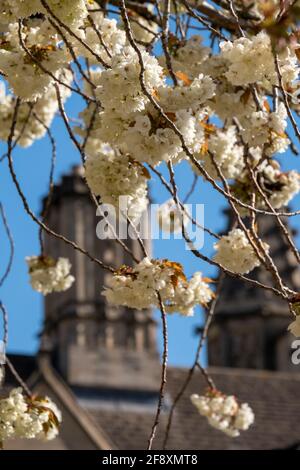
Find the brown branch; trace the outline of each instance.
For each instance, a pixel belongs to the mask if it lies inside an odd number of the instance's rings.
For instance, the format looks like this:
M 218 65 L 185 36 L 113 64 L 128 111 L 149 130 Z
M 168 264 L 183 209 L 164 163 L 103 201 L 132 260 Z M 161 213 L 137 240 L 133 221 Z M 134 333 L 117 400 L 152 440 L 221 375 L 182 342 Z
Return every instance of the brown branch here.
M 121 0 L 121 12 L 128 41 L 135 51 L 138 57 L 140 68 L 140 72 L 139 76 L 141 88 L 144 94 L 159 113 L 160 116 L 163 117 L 169 128 L 173 130 L 175 134 L 179 137 L 183 150 L 187 156 L 206 180 L 221 194 L 229 201 L 230 200 L 239 206 L 251 211 L 255 211 L 255 213 L 261 213 L 265 215 L 270 215 L 274 216 L 273 212 L 271 212 L 255 208 L 241 201 L 230 193 L 227 192 L 219 186 L 195 157 L 188 147 L 182 134 L 177 127 L 175 123 L 171 120 L 151 94 L 147 89 L 144 79 L 145 69 L 142 54 L 133 37 L 127 11 L 125 4 L 125 0 Z
M 6 357 L 6 363 L 12 374 L 15 378 L 16 380 L 21 386 L 28 397 L 28 398 L 32 398 L 32 393 L 25 382 L 21 377 L 14 366 L 13 365 L 8 357 Z
M 69 28 L 66 24 L 62 22 L 59 18 L 51 9 L 45 0 L 40 0 L 42 4 L 50 16 L 64 29 L 82 45 L 91 55 L 95 57 L 98 62 L 105 68 L 112 68 L 96 53 L 95 53 L 93 49 L 83 40 Z
M 4 209 L 4 208 L 1 202 L 0 203 L 0 215 L 2 219 L 6 234 L 9 241 L 10 247 L 10 253 L 8 263 L 4 273 L 0 280 L 0 288 L 3 285 L 11 270 L 14 256 L 14 242 L 12 234 L 10 229 L 8 223 Z
M 2 302 L 1 300 L 0 303 L 0 309 L 2 314 L 3 322 L 3 336 L 4 354 L 6 357 L 6 352 L 8 340 L 8 313 L 6 308 Z
M 50 235 L 62 241 L 88 257 L 92 261 L 99 265 L 101 267 L 113 273 L 116 272 L 114 268 L 105 264 L 101 261 L 93 256 L 86 250 L 78 246 L 75 242 L 70 240 L 64 236 L 57 233 L 48 227 L 45 223 L 40 221 L 31 210 L 26 198 L 23 192 L 19 183 L 14 169 L 12 155 L 12 143 L 17 119 L 18 111 L 20 103 L 20 99 L 18 97 L 14 111 L 13 120 L 10 133 L 7 144 L 8 146 L 8 150 L 7 154 L 9 169 L 13 182 L 20 197 L 22 201 L 25 211 L 30 217 L 33 221 L 41 227 Z
M 157 291 L 156 294 L 158 299 L 161 316 L 163 331 L 163 351 L 162 362 L 161 379 L 157 409 L 155 417 L 150 436 L 148 440 L 148 445 L 147 450 L 152 450 L 153 442 L 155 438 L 157 428 L 159 424 L 160 415 L 162 410 L 163 404 L 165 387 L 167 382 L 167 372 L 168 350 L 168 337 L 167 322 L 165 308 L 162 301 L 159 291 Z
M 183 222 L 182 224 L 182 235 L 189 247 L 189 248 L 193 255 L 209 264 L 217 267 L 230 276 L 244 280 L 257 286 L 258 287 L 273 291 L 277 295 L 286 300 L 286 296 L 281 289 L 277 289 L 271 286 L 268 286 L 261 283 L 260 282 L 229 270 L 219 263 L 201 253 L 200 251 L 195 248 L 193 242 L 189 237 L 186 231 Z M 169 160 L 168 165 L 170 176 L 171 183 L 173 188 L 173 196 L 175 204 L 180 207 L 178 198 L 177 194 L 177 190 L 172 163 Z M 242 221 L 243 226 L 245 231 L 246 229 Z
M 202 335 L 200 337 L 195 356 L 194 362 L 187 375 L 173 402 L 169 413 L 168 420 L 164 437 L 163 446 L 164 451 L 167 445 L 172 424 L 176 407 L 184 394 L 187 388 L 190 383 L 196 368 L 199 363 L 201 352 L 208 334 L 209 328 L 211 324 L 215 310 L 219 297 L 224 277 L 221 273 L 218 284 L 217 290 L 214 298 L 210 305 L 206 319 Z M 209 379 L 208 383 L 211 387 L 211 382 Z
M 33 116 L 45 129 L 49 139 L 52 148 L 51 157 L 48 188 L 48 194 L 46 200 L 41 217 L 41 221 L 45 222 L 51 205 L 53 195 L 54 185 L 54 174 L 56 159 L 56 143 L 51 131 L 39 117 L 34 111 Z M 45 254 L 44 253 L 43 229 L 40 225 L 39 230 L 39 236 L 41 255 Z
M 220 239 L 220 236 L 211 230 L 206 227 L 199 224 L 191 215 L 185 208 L 184 205 L 185 202 L 181 202 L 178 197 L 178 203 L 181 209 L 189 220 L 193 223 L 192 224 L 204 231 L 210 235 L 217 239 Z M 173 198 L 174 200 L 174 193 L 172 188 L 168 183 L 162 174 L 156 168 L 149 164 L 150 169 L 158 176 L 162 184 L 167 190 Z
M 45 67 L 43 65 L 40 61 L 35 58 L 35 57 L 26 46 L 22 37 L 22 27 L 23 25 L 21 20 L 19 20 L 18 23 L 18 32 L 19 40 L 21 47 L 30 59 L 37 65 L 37 67 L 47 75 L 48 75 L 53 79 L 54 83 L 57 83 L 63 86 L 71 91 L 76 93 L 83 97 L 84 99 L 88 101 L 92 101 L 91 98 L 82 92 L 65 83 L 54 75 L 54 74 Z
M 232 200 L 230 198 L 229 203 L 242 230 L 243 230 L 257 257 L 260 261 L 265 267 L 272 275 L 276 284 L 284 299 L 287 299 L 287 291 L 290 291 L 290 289 L 283 285 L 283 282 L 275 265 L 272 259 L 267 250 L 264 246 L 253 227 L 250 227 L 251 236 L 240 215 L 240 214 Z M 231 191 L 226 179 L 223 174 L 221 168 L 215 160 L 213 155 L 209 152 L 210 159 L 218 174 L 228 194 L 231 194 Z M 254 208 L 252 208 L 252 212 L 254 215 Z
M 168 44 L 169 34 L 169 27 L 170 5 L 170 0 L 164 0 L 164 9 L 162 17 L 162 28 L 161 37 L 162 47 L 164 52 L 167 68 L 170 76 L 173 82 L 174 86 L 178 86 L 178 81 L 173 69 L 172 65 L 172 61 L 170 53 Z

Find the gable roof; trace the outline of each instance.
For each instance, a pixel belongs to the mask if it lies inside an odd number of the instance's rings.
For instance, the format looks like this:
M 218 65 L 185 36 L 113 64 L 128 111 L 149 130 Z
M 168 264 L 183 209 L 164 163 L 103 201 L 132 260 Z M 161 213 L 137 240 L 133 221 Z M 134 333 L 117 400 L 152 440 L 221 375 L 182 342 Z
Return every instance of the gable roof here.
M 221 368 L 210 368 L 211 373 L 218 388 L 228 394 L 235 394 L 239 400 L 248 402 L 255 412 L 256 417 L 255 424 L 238 438 L 231 438 L 208 425 L 205 418 L 199 415 L 189 398 L 192 393 L 202 393 L 206 386 L 200 373 L 196 372 L 186 392 L 179 403 L 174 415 L 174 420 L 167 449 L 227 449 L 275 449 L 292 447 L 299 444 L 300 440 L 299 424 L 300 416 L 300 377 L 291 373 L 284 373 Z M 145 449 L 153 421 L 155 409 L 151 412 L 126 411 L 116 407 L 116 410 L 93 408 L 91 403 L 87 408 L 106 431 L 118 449 Z M 168 407 L 176 395 L 186 377 L 187 369 L 170 368 L 168 374 L 167 401 L 154 444 L 154 449 L 161 449 L 168 413 Z
M 255 424 L 238 438 L 230 438 L 209 426 L 204 417 L 200 416 L 190 401 L 190 394 L 195 393 L 202 394 L 206 387 L 203 377 L 197 370 L 176 409 L 167 449 L 213 449 L 291 449 L 299 447 L 300 439 L 299 425 L 300 415 L 300 374 L 226 368 L 208 368 L 218 388 L 225 393 L 236 395 L 240 401 L 249 403 L 255 413 Z M 50 364 L 47 356 L 42 356 L 28 381 L 33 390 L 48 394 L 55 400 L 63 412 L 64 420 L 60 436 L 60 442 L 47 444 L 11 441 L 8 448 L 13 449 L 35 448 L 95 449 L 107 450 L 112 449 L 128 450 L 145 449 L 156 411 L 157 395 L 137 395 L 130 398 L 126 391 L 117 396 L 111 391 L 93 389 L 85 401 L 80 397 L 77 390 L 72 391 Z M 170 406 L 186 377 L 188 370 L 179 368 L 169 368 L 168 373 L 166 399 L 153 449 L 161 449 Z M 10 357 L 10 358 L 16 366 L 16 358 Z M 3 392 L 8 393 L 11 384 Z

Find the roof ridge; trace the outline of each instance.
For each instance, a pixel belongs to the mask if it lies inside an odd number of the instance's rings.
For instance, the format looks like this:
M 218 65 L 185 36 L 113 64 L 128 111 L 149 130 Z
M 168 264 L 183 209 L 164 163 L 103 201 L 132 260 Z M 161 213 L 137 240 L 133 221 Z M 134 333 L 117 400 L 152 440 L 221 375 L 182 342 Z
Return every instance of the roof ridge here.
M 238 368 L 228 367 L 224 367 L 208 366 L 207 368 L 211 374 L 219 374 L 237 376 L 242 375 L 263 377 L 270 378 L 291 380 L 292 379 L 296 381 L 300 381 L 300 366 L 299 369 L 299 376 L 296 372 L 275 371 L 255 369 Z M 168 371 L 186 371 L 187 373 L 191 369 L 188 367 L 183 367 L 169 366 Z
M 103 429 L 83 407 L 81 407 L 77 401 L 75 396 L 69 386 L 65 383 L 63 379 L 52 367 L 49 358 L 45 355 L 40 355 L 38 358 L 38 367 L 41 374 L 46 383 L 52 388 L 62 401 L 70 413 L 85 431 L 97 447 L 101 450 L 110 450 L 116 448 L 116 447 Z

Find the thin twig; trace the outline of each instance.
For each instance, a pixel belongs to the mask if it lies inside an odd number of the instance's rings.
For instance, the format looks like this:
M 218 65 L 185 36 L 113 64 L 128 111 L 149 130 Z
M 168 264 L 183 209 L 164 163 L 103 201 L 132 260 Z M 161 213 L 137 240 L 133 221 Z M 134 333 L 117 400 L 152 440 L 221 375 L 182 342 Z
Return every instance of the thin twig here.
M 86 255 L 89 259 L 97 264 L 101 267 L 113 273 L 116 272 L 114 268 L 105 264 L 101 261 L 93 256 L 86 250 L 78 246 L 75 242 L 70 240 L 64 236 L 57 233 L 48 227 L 45 223 L 40 221 L 35 215 L 30 208 L 26 198 L 23 192 L 19 183 L 14 169 L 12 155 L 12 144 L 14 132 L 16 124 L 17 116 L 20 103 L 20 99 L 18 97 L 14 111 L 13 120 L 10 133 L 7 144 L 8 144 L 8 151 L 7 153 L 9 169 L 13 182 L 20 197 L 22 201 L 25 210 L 32 220 L 45 230 L 48 234 L 58 239 L 71 246 L 82 254 Z
M 166 449 L 173 420 L 176 407 L 184 394 L 193 376 L 194 372 L 196 368 L 199 363 L 201 352 L 208 334 L 209 328 L 211 324 L 215 310 L 219 297 L 224 277 L 221 273 L 218 284 L 217 290 L 215 296 L 210 305 L 208 311 L 202 335 L 200 337 L 195 356 L 194 362 L 187 375 L 185 380 L 182 385 L 174 399 L 168 416 L 168 420 L 165 432 L 163 444 L 163 449 Z
M 162 360 L 161 379 L 157 409 L 155 417 L 150 436 L 148 440 L 148 445 L 147 450 L 152 450 L 153 442 L 155 438 L 157 428 L 159 424 L 160 415 L 162 410 L 163 404 L 165 387 L 167 382 L 167 372 L 168 350 L 168 335 L 166 314 L 164 305 L 159 291 L 157 291 L 156 294 L 158 299 L 161 315 L 163 334 L 163 351 Z
M 4 209 L 4 208 L 1 202 L 0 203 L 0 215 L 2 219 L 6 234 L 9 241 L 10 247 L 10 251 L 8 263 L 5 271 L 3 275 L 0 280 L 0 287 L 2 287 L 9 274 L 11 270 L 14 256 L 14 242 L 12 234 L 10 229 L 8 223 Z

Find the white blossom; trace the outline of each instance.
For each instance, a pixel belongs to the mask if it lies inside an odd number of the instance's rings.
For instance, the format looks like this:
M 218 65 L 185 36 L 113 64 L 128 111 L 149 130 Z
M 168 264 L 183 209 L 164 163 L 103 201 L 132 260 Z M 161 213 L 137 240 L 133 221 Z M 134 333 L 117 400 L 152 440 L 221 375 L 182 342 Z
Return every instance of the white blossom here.
M 273 166 L 269 165 L 264 169 L 264 174 L 267 178 L 271 189 L 272 189 L 271 194 L 267 194 L 269 201 L 273 207 L 273 208 L 278 209 L 282 207 L 287 205 L 290 201 L 300 190 L 300 176 L 298 172 L 294 170 L 287 172 L 282 172 L 277 168 Z M 266 204 L 262 204 L 263 208 L 267 208 Z
M 211 54 L 205 59 L 201 65 L 201 71 L 202 73 L 211 77 L 219 82 L 218 85 L 224 86 L 225 83 L 227 88 L 228 87 L 232 86 L 225 77 L 225 74 L 228 69 L 228 61 L 220 54 Z
M 218 242 L 213 245 L 216 250 L 216 254 L 214 256 L 214 261 L 220 264 L 229 270 L 237 273 L 244 274 L 248 273 L 261 264 L 255 252 L 253 247 L 246 236 L 246 234 L 240 229 L 233 229 L 226 235 L 222 236 Z M 263 243 L 264 248 L 268 251 L 268 244 Z
M 96 91 L 97 96 L 105 110 L 110 110 L 122 115 L 130 114 L 136 111 L 141 111 L 144 109 L 148 99 L 142 90 L 140 82 L 140 71 L 141 69 L 137 52 L 130 47 L 123 49 L 121 53 L 112 57 L 111 69 L 104 70 L 99 78 L 99 84 Z M 163 71 L 156 58 L 145 51 L 141 51 L 145 70 L 144 75 L 144 81 L 147 91 L 152 94 L 157 88 L 163 84 Z
M 107 142 L 112 146 L 116 146 L 124 153 L 129 153 L 134 160 L 155 165 L 170 159 L 176 160 L 181 160 L 182 146 L 179 138 L 171 128 L 166 125 L 166 121 L 160 117 L 158 112 L 156 112 L 152 109 L 144 112 L 137 112 L 126 117 L 121 117 L 118 113 L 112 112 L 101 112 L 96 120 L 93 132 L 93 137 L 95 136 L 98 141 Z M 172 113 L 172 118 L 181 132 L 186 136 L 188 143 L 193 144 L 195 139 L 201 137 L 196 135 L 196 131 L 199 126 L 195 117 L 186 111 L 182 110 L 177 113 Z M 91 112 L 85 111 L 83 117 L 86 122 Z M 91 145 L 98 146 L 95 140 Z
M 260 82 L 265 88 L 270 88 L 270 85 L 276 85 L 278 81 L 271 44 L 270 38 L 266 32 L 261 32 L 250 39 L 243 37 L 232 42 L 228 41 L 220 43 L 221 53 L 221 57 L 229 61 L 229 65 L 228 70 L 225 74 L 226 78 L 235 86 L 242 86 Z M 284 83 L 289 83 L 295 80 L 298 76 L 297 57 L 290 51 L 280 55 L 279 60 Z
M 83 22 L 87 15 L 87 10 L 85 0 L 45 0 L 52 13 L 60 19 L 60 21 L 73 28 L 78 28 Z M 8 3 L 16 19 L 28 17 L 37 13 L 47 13 L 47 11 L 40 0 L 8 0 Z
M 92 24 L 87 20 L 81 28 L 79 36 L 93 51 L 97 55 L 107 64 L 111 64 L 111 58 L 121 53 L 126 43 L 126 35 L 124 31 L 120 29 L 115 19 L 105 17 L 103 13 L 99 11 L 92 11 L 99 9 L 99 5 L 94 2 L 94 5 L 89 5 L 90 10 L 90 16 L 92 20 Z M 73 45 L 74 51 L 78 56 L 82 56 L 88 59 L 90 64 L 99 64 L 97 57 L 90 52 L 85 46 L 72 36 L 69 39 Z
M 7 398 L 0 399 L 0 442 L 10 439 L 18 438 L 50 440 L 57 436 L 60 424 L 62 419 L 61 414 L 57 407 L 49 397 L 33 397 L 31 398 L 23 396 L 21 387 L 12 390 Z
M 201 396 L 194 394 L 190 397 L 192 402 L 202 416 L 206 416 L 209 424 L 213 427 L 223 432 L 230 437 L 236 437 L 240 435 L 240 431 L 246 430 L 254 423 L 254 413 L 247 403 L 240 404 L 234 396 L 227 396 L 216 390 L 209 390 L 206 394 Z
M 199 304 L 206 305 L 212 298 L 213 294 L 206 281 L 202 278 L 201 273 L 195 273 L 189 282 L 183 274 L 181 265 L 165 260 L 151 260 L 145 257 L 134 269 L 124 266 L 111 277 L 108 283 L 108 287 L 102 292 L 108 302 L 114 305 L 122 305 L 137 309 L 146 309 L 152 306 L 159 306 L 159 302 L 157 296 L 158 291 L 167 312 L 171 313 L 176 312 L 186 316 L 193 315 L 194 307 Z
M 128 211 L 128 216 L 134 220 L 138 218 L 147 207 L 148 202 L 147 193 L 147 180 L 149 177 L 147 170 L 138 162 L 134 160 L 128 155 L 122 154 L 108 146 L 102 145 L 97 152 L 87 156 L 85 164 L 85 177 L 90 188 L 93 193 L 100 196 L 103 203 L 113 204 L 118 209 L 120 196 L 127 197 Z
M 285 132 L 287 124 L 287 113 L 284 104 L 280 103 L 276 112 L 270 112 L 266 109 L 262 111 L 256 111 L 240 120 L 243 126 L 242 135 L 245 142 L 251 147 L 259 146 L 263 148 L 266 155 L 272 155 L 276 153 L 283 153 L 287 148 L 290 142 Z
M 169 112 L 174 112 L 182 109 L 187 110 L 191 109 L 195 111 L 200 110 L 207 101 L 214 96 L 216 87 L 214 83 L 210 77 L 201 74 L 191 82 L 187 81 L 180 86 L 174 88 L 170 87 L 162 87 L 158 88 L 157 93 L 161 106 Z
M 115 139 L 119 139 L 120 144 L 124 151 L 130 152 L 136 160 L 154 165 L 171 159 L 178 162 L 187 157 L 183 150 L 181 141 L 179 137 L 162 116 L 151 108 L 144 113 L 137 113 L 129 121 L 121 134 L 115 135 Z M 192 153 L 199 152 L 204 140 L 204 131 L 200 124 L 203 117 L 203 113 L 194 115 L 190 110 L 182 109 L 176 112 L 167 113 L 167 115 L 176 126 L 183 136 L 186 145 Z M 109 121 L 105 128 L 109 133 Z M 103 129 L 103 138 L 105 135 L 105 130 Z M 117 127 L 118 120 L 114 123 Z
M 294 170 L 283 172 L 278 162 L 272 158 L 268 161 L 264 160 L 257 168 L 258 172 L 258 179 L 260 187 L 264 194 L 264 198 L 260 192 L 256 190 L 256 207 L 260 209 L 269 210 L 269 203 L 275 210 L 287 205 L 300 190 L 300 176 L 298 172 Z M 234 193 L 243 203 L 252 204 L 250 199 L 252 184 L 247 171 L 243 171 L 232 187 Z M 261 158 L 261 148 L 249 148 L 249 154 L 252 165 L 256 165 Z M 248 215 L 248 210 L 243 207 L 238 208 L 241 215 Z
M 33 289 L 45 295 L 54 292 L 60 292 L 69 289 L 73 283 L 75 279 L 70 273 L 71 265 L 67 258 L 58 258 L 58 260 L 45 256 L 33 256 L 25 258 L 29 268 L 30 282 Z
M 209 47 L 203 46 L 202 42 L 203 40 L 201 36 L 197 35 L 194 35 L 186 40 L 180 41 L 175 37 L 170 40 L 169 48 L 171 53 L 172 65 L 172 69 L 176 72 L 183 72 L 193 79 L 200 75 L 199 73 L 203 72 L 203 66 L 211 51 Z M 159 58 L 160 63 L 166 68 L 165 59 L 165 55 Z
M 29 54 L 24 50 L 19 42 L 18 33 L 18 23 L 10 24 L 9 31 L 4 38 L 4 45 L 0 47 L 0 70 L 7 76 L 9 84 L 15 94 L 26 101 L 33 101 L 45 94 L 53 82 L 53 78 L 39 67 L 38 63 L 54 76 L 58 77 L 66 66 L 68 62 L 68 56 L 65 49 L 59 46 L 57 37 L 55 35 L 49 36 L 45 34 L 44 24 L 35 28 L 23 28 L 21 34 Z M 39 28 L 43 28 L 42 33 Z
M 155 37 L 155 36 L 159 31 L 158 25 L 154 22 L 136 14 L 133 10 L 129 12 L 129 17 L 132 34 L 136 41 L 144 43 L 150 43 Z M 147 10 L 151 13 L 153 13 L 154 7 L 146 4 Z
M 252 113 L 256 110 L 256 107 L 252 95 L 242 89 L 239 90 L 232 87 L 227 84 L 220 82 L 216 89 L 216 93 L 214 98 L 208 102 L 208 104 L 212 111 L 221 119 L 225 121 L 230 120 L 234 117 L 240 120 L 243 116 L 246 119 Z
M 111 69 L 103 72 L 99 71 L 91 73 L 97 85 L 97 94 L 105 109 L 97 114 L 94 123 L 93 128 L 89 134 L 88 153 L 91 146 L 95 152 L 101 141 L 108 143 L 113 147 L 117 147 L 124 153 L 130 154 L 135 160 L 155 165 L 170 159 L 176 162 L 187 157 L 183 150 L 181 140 L 169 124 L 152 105 L 148 103 L 143 94 L 139 89 L 139 80 L 134 71 L 134 76 L 137 84 L 132 91 L 133 97 L 121 98 L 120 94 L 125 95 L 126 89 L 130 84 L 120 85 L 120 89 L 114 92 L 114 79 L 110 81 L 111 74 L 119 81 L 119 73 L 115 76 Z M 200 76 L 186 86 L 181 86 L 174 90 L 161 84 L 154 89 L 155 93 L 163 107 L 166 115 L 176 126 L 183 136 L 185 143 L 193 154 L 199 152 L 204 141 L 204 130 L 201 123 L 207 112 L 203 105 L 214 93 L 215 85 L 209 77 Z M 90 105 L 80 114 L 84 122 L 84 127 L 76 130 L 82 135 L 86 135 L 94 110 Z M 156 76 L 157 81 L 161 80 L 159 72 Z M 126 79 L 130 79 L 130 75 Z
M 194 313 L 195 306 L 200 305 L 206 306 L 213 298 L 213 293 L 209 287 L 207 283 L 210 279 L 204 279 L 201 272 L 197 272 L 186 282 L 180 282 L 176 285 L 174 294 L 174 298 L 169 301 L 166 307 L 166 311 L 169 313 L 179 313 L 185 316 L 192 316 Z
M 218 129 L 213 126 L 203 123 L 204 128 L 207 132 L 206 141 L 201 150 L 200 155 L 196 155 L 196 159 L 202 161 L 204 167 L 211 177 L 217 179 L 221 179 L 213 162 L 214 161 L 217 165 L 225 178 L 235 178 L 239 176 L 244 167 L 243 152 L 243 147 L 237 144 L 237 135 L 235 126 L 230 126 L 224 130 Z M 199 173 L 198 169 L 194 167 L 196 172 Z
M 54 86 L 50 86 L 49 90 L 34 102 L 20 102 L 14 134 L 14 138 L 21 147 L 28 147 L 36 140 L 44 137 L 53 120 L 58 109 L 58 104 L 56 92 Z M 1 101 L 0 112 L 0 139 L 6 141 L 10 133 L 16 101 L 15 97 L 10 94 L 4 97 Z M 67 87 L 59 85 L 60 96 L 63 103 L 70 95 L 70 91 Z M 65 84 L 70 84 L 72 80 L 72 76 L 70 72 L 66 70 L 60 77 Z
M 256 18 L 250 18 L 245 37 L 228 30 L 224 21 L 224 36 L 229 40 L 206 47 L 201 35 L 190 35 L 196 30 L 190 21 L 176 22 L 166 36 L 169 55 L 161 53 L 162 26 L 159 20 L 165 9 L 164 0 L 152 5 L 142 2 L 144 16 L 128 7 L 131 35 L 124 23 L 124 15 L 108 13 L 93 0 L 0 0 L 0 139 L 7 143 L 9 138 L 22 147 L 27 147 L 48 134 L 53 145 L 50 127 L 56 115 L 60 113 L 72 141 L 71 125 L 79 137 L 78 145 L 84 158 L 85 180 L 91 191 L 102 204 L 112 204 L 119 214 L 120 202 L 127 201 L 126 215 L 135 223 L 148 205 L 147 186 L 150 175 L 145 164 L 151 165 L 188 163 L 194 172 L 203 176 L 199 168 L 203 168 L 215 189 L 227 188 L 225 178 L 234 197 L 244 204 L 236 206 L 241 216 L 250 216 L 246 206 L 254 204 L 256 209 L 270 211 L 269 202 L 275 210 L 286 206 L 300 190 L 300 176 L 296 170 L 284 171 L 274 157 L 279 153 L 285 153 L 291 144 L 287 132 L 290 119 L 288 103 L 293 113 L 300 111 L 299 53 L 292 9 L 288 16 L 290 35 L 281 34 L 282 4 L 277 0 L 236 0 L 237 13 L 255 14 Z M 212 281 L 197 271 L 188 279 L 179 263 L 145 257 L 133 267 L 123 265 L 110 276 L 102 293 L 109 304 L 137 309 L 163 308 L 169 314 L 177 313 L 191 317 L 198 305 L 205 306 L 215 297 L 209 285 Z M 0 398 L 0 443 L 9 438 L 52 439 L 57 435 L 62 416 L 50 398 L 24 396 L 21 389 L 14 389 L 7 398 Z M 269 250 L 269 245 L 253 236 L 253 231 L 235 228 L 215 242 L 213 260 L 223 268 L 235 273 L 246 274 L 258 267 Z M 235 438 L 254 422 L 254 414 L 249 405 L 211 388 L 204 396 L 192 395 L 191 400 L 202 415 L 206 416 L 210 425 Z M 26 258 L 32 288 L 45 295 L 70 289 L 75 279 L 71 274 L 71 264 L 67 258 L 55 259 L 43 254 Z M 170 199 L 160 206 L 157 215 L 162 231 L 180 233 L 189 217 Z M 73 85 L 83 108 L 78 118 L 64 113 L 57 100 L 57 86 L 64 104 Z M 300 306 L 294 302 L 291 307 L 295 316 L 287 330 L 300 338 Z M 190 12 L 182 5 L 171 1 L 172 20 L 183 13 L 188 19 Z M 0 388 L 4 380 L 4 359 L 0 364 Z M 227 20 L 232 15 L 220 3 L 221 12 Z M 152 14 L 158 19 L 157 23 L 144 17 Z M 177 80 L 171 80 L 170 64 Z M 278 25 L 268 24 L 277 17 Z M 281 72 L 278 76 L 276 58 Z M 6 95 L 4 83 L 10 88 Z

